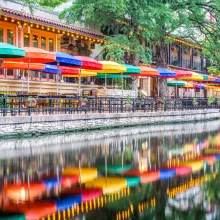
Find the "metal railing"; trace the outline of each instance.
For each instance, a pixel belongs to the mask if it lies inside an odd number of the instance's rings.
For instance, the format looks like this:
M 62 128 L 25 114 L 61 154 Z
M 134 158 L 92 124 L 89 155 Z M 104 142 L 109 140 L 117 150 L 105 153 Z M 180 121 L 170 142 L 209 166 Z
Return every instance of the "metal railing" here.
M 129 99 L 123 98 L 99 97 L 80 97 L 76 96 L 70 97 L 61 97 L 56 96 L 52 97 L 47 96 L 43 97 L 39 96 L 35 96 L 15 95 L 0 95 L 0 116 L 32 115 L 39 114 L 51 115 L 54 114 L 69 114 L 92 113 L 112 113 L 135 112 L 147 112 L 160 111 L 179 110 L 200 109 L 215 108 L 219 108 L 220 104 L 216 100 L 209 103 L 207 98 L 197 98 L 196 101 L 192 98 L 151 98 L 153 97 L 145 98 L 133 98 Z

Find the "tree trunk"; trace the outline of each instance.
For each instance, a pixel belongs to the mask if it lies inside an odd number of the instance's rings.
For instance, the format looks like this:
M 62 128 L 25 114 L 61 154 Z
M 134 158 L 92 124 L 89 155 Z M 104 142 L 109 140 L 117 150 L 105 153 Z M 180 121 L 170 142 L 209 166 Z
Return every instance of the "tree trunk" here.
M 159 42 L 156 46 L 156 57 L 157 67 L 159 67 L 166 68 L 167 64 L 167 47 L 163 38 L 161 38 Z M 165 79 L 159 78 L 159 96 L 162 97 L 167 97 L 168 95 L 167 79 Z
M 135 96 L 138 97 L 138 82 L 139 78 L 137 77 L 132 77 L 132 90 L 135 91 Z M 138 65 L 139 62 L 136 57 L 136 54 L 132 54 L 130 55 L 129 64 L 134 65 Z

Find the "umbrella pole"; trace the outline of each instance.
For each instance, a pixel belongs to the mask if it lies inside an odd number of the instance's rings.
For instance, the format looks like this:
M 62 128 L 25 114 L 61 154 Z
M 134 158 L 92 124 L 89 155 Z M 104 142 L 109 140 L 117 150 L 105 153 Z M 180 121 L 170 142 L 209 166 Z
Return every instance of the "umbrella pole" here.
M 60 84 L 59 93 L 61 96 L 62 88 L 62 84 L 63 76 L 59 76 L 60 80 Z
M 78 80 L 79 81 L 78 84 L 78 93 L 80 97 L 81 94 L 81 90 L 80 92 L 81 88 L 81 66 L 80 68 L 80 74 Z
M 42 72 L 40 72 L 40 89 L 39 93 L 41 94 L 42 81 Z
M 123 74 L 121 72 L 122 80 L 122 99 L 124 97 L 123 94 L 123 88 L 124 90 L 123 83 Z
M 105 72 L 105 90 L 107 86 L 107 77 Z
M 23 89 L 24 84 L 23 86 L 24 82 L 23 81 L 24 75 L 24 71 L 21 71 L 21 75 L 22 85 L 22 89 L 21 90 L 23 95 L 23 91 L 24 87 Z
M 158 95 L 157 93 L 159 99 L 159 78 L 157 76 L 157 83 Z
M 28 86 L 27 91 L 29 94 L 29 90 L 30 76 L 30 60 L 28 60 Z
M 175 94 L 175 98 L 177 98 L 177 79 L 176 81 L 176 89 Z

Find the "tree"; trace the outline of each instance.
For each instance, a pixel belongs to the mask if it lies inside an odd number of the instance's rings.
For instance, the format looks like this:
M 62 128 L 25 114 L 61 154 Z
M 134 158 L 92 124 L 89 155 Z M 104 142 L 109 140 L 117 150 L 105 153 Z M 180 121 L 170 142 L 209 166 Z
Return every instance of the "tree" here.
M 58 6 L 62 4 L 63 3 L 67 2 L 69 0 L 22 0 L 20 1 L 28 4 L 26 5 L 30 5 L 29 6 L 33 11 L 33 7 L 36 6 L 41 6 L 49 9 L 53 9 Z
M 122 61 L 126 55 L 128 63 L 132 64 L 136 64 L 140 61 L 145 62 L 150 62 L 150 41 L 156 45 L 156 58 L 158 67 L 166 67 L 167 63 L 167 44 L 171 42 L 176 37 L 186 39 L 205 47 L 208 41 L 210 45 L 207 51 L 214 47 L 215 43 L 219 42 L 220 0 L 214 0 L 140 0 L 75 0 L 71 7 L 64 10 L 61 14 L 61 18 L 66 19 L 69 23 L 73 23 L 77 21 L 88 24 L 93 24 L 104 33 L 108 35 L 108 42 L 105 47 L 107 51 L 107 58 Z M 160 93 L 161 96 L 167 96 L 167 87 L 166 80 L 160 79 L 159 81 L 161 90 Z M 206 18 L 211 14 L 212 20 Z M 166 36 L 172 36 L 169 38 Z

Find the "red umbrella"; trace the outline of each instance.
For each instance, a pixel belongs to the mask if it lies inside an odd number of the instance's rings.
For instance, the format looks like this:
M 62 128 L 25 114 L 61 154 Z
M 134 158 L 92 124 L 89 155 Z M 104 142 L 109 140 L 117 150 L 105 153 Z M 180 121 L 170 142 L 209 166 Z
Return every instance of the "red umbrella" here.
M 96 70 L 100 70 L 103 69 L 103 65 L 101 63 L 94 59 L 89 57 L 83 56 L 75 56 L 75 58 L 79 59 L 82 63 L 82 69 Z

